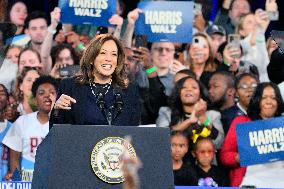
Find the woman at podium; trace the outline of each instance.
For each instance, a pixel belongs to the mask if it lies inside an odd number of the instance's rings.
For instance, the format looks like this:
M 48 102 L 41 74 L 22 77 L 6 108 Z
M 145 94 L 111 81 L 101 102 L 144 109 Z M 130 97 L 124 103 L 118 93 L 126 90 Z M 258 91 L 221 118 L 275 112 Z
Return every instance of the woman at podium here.
M 111 35 L 106 34 L 98 36 L 91 41 L 90 44 L 84 53 L 80 63 L 81 73 L 74 77 L 63 79 L 60 85 L 58 99 L 56 102 L 51 116 L 50 125 L 57 124 L 95 125 L 103 125 L 132 126 L 139 125 L 140 117 L 140 107 L 138 89 L 136 85 L 130 83 L 124 70 L 124 52 L 121 43 L 114 37 Z

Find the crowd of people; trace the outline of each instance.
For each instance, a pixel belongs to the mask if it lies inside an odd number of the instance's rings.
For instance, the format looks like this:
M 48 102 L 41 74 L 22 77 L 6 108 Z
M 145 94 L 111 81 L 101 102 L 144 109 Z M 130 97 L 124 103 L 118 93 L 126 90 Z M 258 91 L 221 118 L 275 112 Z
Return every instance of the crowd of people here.
M 170 129 L 171 156 L 175 185 L 198 186 L 232 186 L 253 185 L 257 187 L 284 187 L 284 161 L 241 167 L 237 143 L 236 124 L 282 116 L 284 111 L 283 95 L 284 91 L 284 55 L 278 45 L 283 39 L 266 38 L 265 33 L 271 21 L 268 13 L 278 11 L 276 0 L 267 0 L 265 10 L 259 9 L 252 13 L 249 0 L 224 0 L 214 22 L 208 20 L 208 6 L 203 5 L 201 11 L 194 13 L 192 42 L 188 44 L 165 42 L 156 42 L 137 45 L 139 36 L 134 34 L 136 22 L 143 11 L 137 8 L 129 12 L 125 20 L 121 15 L 126 5 L 121 1 L 117 1 L 117 13 L 108 21 L 115 26 L 110 28 L 87 25 L 60 24 L 61 10 L 56 7 L 50 14 L 50 21 L 44 12 L 36 11 L 30 12 L 23 1 L 18 0 L 11 3 L 3 1 L 2 7 L 6 7 L 6 14 L 0 14 L 0 20 L 14 27 L 1 29 L 1 44 L 2 48 L 0 60 L 0 133 L 1 147 L 0 174 L 1 180 L 18 180 L 31 181 L 37 148 L 54 124 L 99 125 L 134 126 L 151 124 Z M 15 35 L 27 41 L 10 41 L 9 30 L 15 30 Z M 206 4 L 206 1 L 198 0 L 195 3 Z M 17 171 L 22 177 L 17 178 Z

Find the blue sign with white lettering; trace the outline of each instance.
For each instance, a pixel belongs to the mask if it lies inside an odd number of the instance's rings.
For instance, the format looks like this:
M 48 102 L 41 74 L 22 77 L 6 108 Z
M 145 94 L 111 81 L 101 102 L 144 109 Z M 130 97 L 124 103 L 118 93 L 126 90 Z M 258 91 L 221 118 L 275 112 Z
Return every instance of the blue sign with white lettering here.
M 284 117 L 276 118 L 265 120 L 250 122 L 236 125 L 236 131 L 237 137 L 238 149 L 240 156 L 240 162 L 241 166 L 245 166 L 266 163 L 277 161 L 284 160 Z
M 96 26 L 112 26 L 108 21 L 112 16 L 112 15 L 116 14 L 116 0 L 59 0 L 59 8 L 61 8 L 61 22 L 63 23 L 80 24 L 92 24 Z
M 161 42 L 165 41 L 172 42 L 182 42 L 186 43 L 191 42 L 192 36 L 193 7 L 193 2 L 183 1 L 154 1 L 150 2 L 142 2 L 138 4 L 138 8 L 139 8 L 144 12 L 140 14 L 135 26 L 135 34 L 147 35 L 148 41 L 151 42 Z
M 0 182 L 0 188 L 3 189 L 31 189 L 32 187 L 32 183 L 30 182 Z

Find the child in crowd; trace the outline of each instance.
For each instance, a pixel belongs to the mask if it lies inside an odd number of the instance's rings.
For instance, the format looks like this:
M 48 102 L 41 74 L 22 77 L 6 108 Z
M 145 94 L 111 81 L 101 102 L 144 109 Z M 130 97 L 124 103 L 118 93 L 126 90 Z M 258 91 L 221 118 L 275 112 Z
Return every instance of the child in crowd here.
M 229 181 L 225 173 L 221 168 L 217 166 L 212 164 L 216 151 L 216 150 L 211 138 L 207 138 L 199 137 L 193 146 L 193 154 L 196 159 L 196 165 L 193 166 L 197 175 L 198 181 L 198 185 L 201 186 L 208 186 L 212 187 L 223 186 L 229 186 Z
M 33 172 L 36 152 L 38 146 L 49 132 L 49 115 L 51 111 L 55 101 L 57 94 L 57 83 L 54 78 L 52 78 L 49 76 L 41 76 L 33 83 L 32 88 L 32 93 L 35 98 L 36 103 L 38 107 L 38 111 L 20 116 L 14 123 L 7 133 L 2 142 L 8 147 L 10 148 L 10 171 L 5 178 L 9 180 L 13 178 L 12 177 L 15 170 L 21 170 L 22 181 L 32 181 Z
M 177 187 L 178 185 L 183 186 L 196 186 L 197 184 L 197 179 L 196 174 L 194 170 L 190 164 L 183 161 L 183 158 L 188 151 L 189 147 L 189 139 L 186 133 L 181 131 L 172 131 L 171 134 L 171 147 L 172 153 L 171 153 L 173 165 L 174 181 L 174 183 Z

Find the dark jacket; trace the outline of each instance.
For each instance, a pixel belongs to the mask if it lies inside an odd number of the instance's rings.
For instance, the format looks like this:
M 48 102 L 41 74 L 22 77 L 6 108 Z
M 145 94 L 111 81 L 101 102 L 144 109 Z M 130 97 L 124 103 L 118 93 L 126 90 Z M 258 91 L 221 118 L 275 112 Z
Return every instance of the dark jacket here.
M 86 125 L 86 117 L 85 115 L 87 99 L 87 94 L 90 93 L 89 89 L 89 85 L 85 85 L 76 83 L 75 78 L 68 78 L 61 81 L 58 94 L 58 98 L 63 94 L 70 96 L 75 99 L 76 99 L 76 103 L 71 105 L 71 110 L 53 110 L 51 116 L 50 123 L 51 128 L 53 124 L 69 124 Z M 123 103 L 122 112 L 118 114 L 117 118 L 113 120 L 112 125 L 129 126 L 139 125 L 140 119 L 140 108 L 138 88 L 136 85 L 130 83 L 127 89 L 121 89 L 118 87 L 113 87 L 118 89 L 121 94 Z M 96 116 L 102 116 L 102 114 L 96 114 Z M 93 106 L 98 106 L 95 102 Z M 97 123 L 92 123 L 95 125 Z

